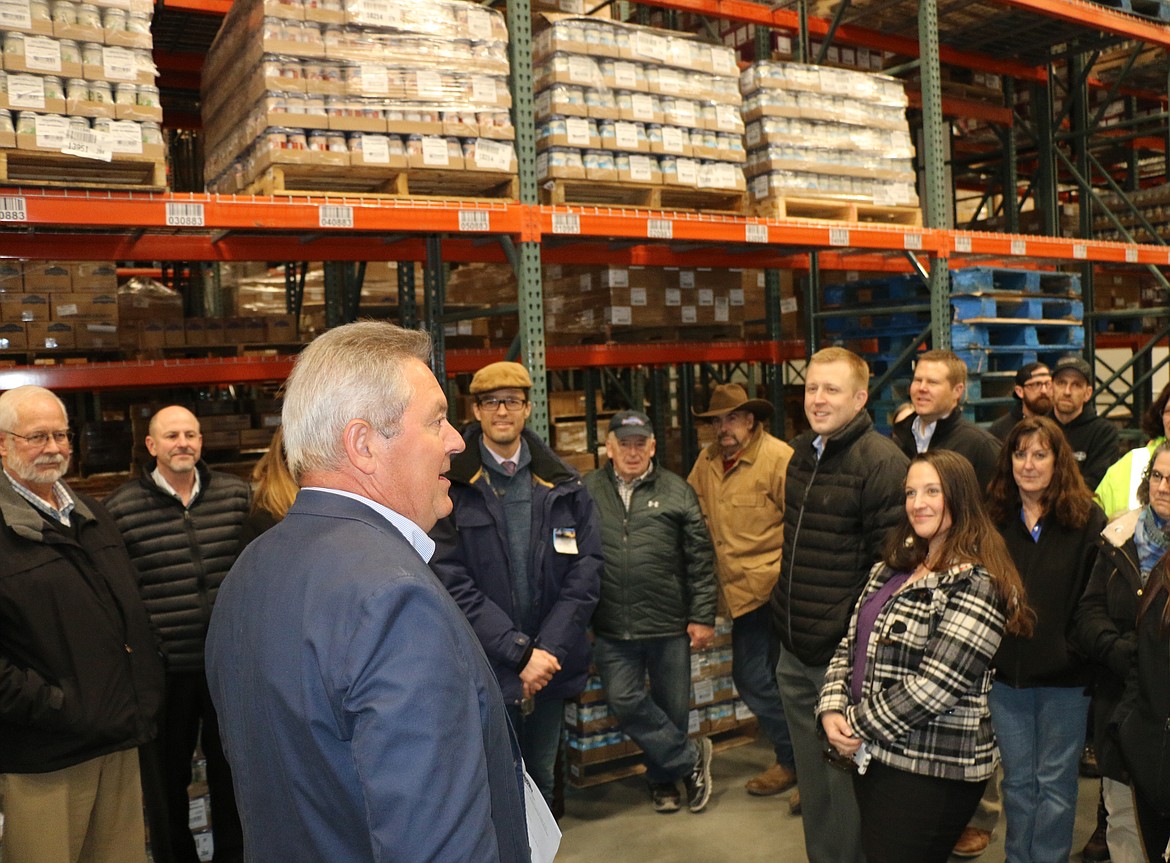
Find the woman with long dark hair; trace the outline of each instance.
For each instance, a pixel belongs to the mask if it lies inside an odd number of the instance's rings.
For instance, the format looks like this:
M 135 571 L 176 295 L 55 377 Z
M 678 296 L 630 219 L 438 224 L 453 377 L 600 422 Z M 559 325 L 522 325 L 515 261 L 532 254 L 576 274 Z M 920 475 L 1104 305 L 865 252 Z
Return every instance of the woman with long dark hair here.
M 1069 641 L 1076 610 L 1097 556 L 1098 539 L 1107 519 L 1083 481 L 1071 448 L 1059 427 L 1047 417 L 1028 417 L 1017 424 L 1008 435 L 989 489 L 989 510 L 1019 572 L 1037 621 L 1031 639 L 1006 635 L 993 661 L 995 679 L 989 701 L 1004 770 L 1002 789 L 1006 822 L 1005 856 L 1008 863 L 1032 863 L 1069 859 L 1076 812 L 1079 760 L 1084 742 L 1089 699 L 1085 692 L 1090 672 Z
M 965 458 L 947 450 L 921 452 L 911 463 L 905 481 L 906 519 L 891 531 L 882 560 L 875 565 L 854 611 L 846 638 L 839 644 L 828 669 L 816 712 L 829 744 L 828 756 L 857 764 L 854 785 L 861 818 L 862 842 L 868 863 L 943 863 L 972 815 L 998 759 L 987 703 L 991 679 L 989 665 L 1004 632 L 1027 635 L 1032 620 L 1015 566 L 985 510 L 973 468 Z

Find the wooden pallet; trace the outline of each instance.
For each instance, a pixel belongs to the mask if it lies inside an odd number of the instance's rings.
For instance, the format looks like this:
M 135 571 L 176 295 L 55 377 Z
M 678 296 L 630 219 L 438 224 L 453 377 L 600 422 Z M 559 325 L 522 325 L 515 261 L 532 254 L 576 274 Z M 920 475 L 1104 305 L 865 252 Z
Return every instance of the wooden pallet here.
M 541 189 L 543 203 L 551 205 L 570 204 L 587 204 L 637 207 L 642 209 L 688 211 L 719 211 L 740 214 L 745 213 L 746 197 L 744 192 L 732 190 L 700 189 L 678 186 L 668 186 L 630 182 L 605 182 L 589 180 L 552 179 L 546 182 Z
M 920 208 L 907 206 L 880 206 L 846 199 L 827 197 L 784 196 L 764 199 L 753 205 L 751 214 L 763 217 L 863 223 L 882 223 L 922 227 L 922 213 Z
M 165 161 L 156 159 L 137 159 L 121 156 L 110 162 L 49 152 L 14 150 L 0 150 L 0 182 L 23 185 L 75 188 L 162 191 L 166 189 L 167 174 Z
M 333 193 L 356 197 L 518 198 L 518 179 L 513 175 L 497 172 L 431 169 L 393 169 L 374 167 L 299 165 L 272 165 L 245 186 L 245 193 L 258 195 L 311 196 Z
M 585 788 L 645 773 L 646 768 L 642 762 L 642 755 L 638 753 L 619 757 L 615 759 L 591 764 L 572 764 L 569 774 L 569 782 L 572 787 Z M 720 752 L 750 744 L 758 738 L 758 725 L 756 721 L 750 720 L 724 732 L 717 732 L 706 734 L 712 741 L 714 752 Z

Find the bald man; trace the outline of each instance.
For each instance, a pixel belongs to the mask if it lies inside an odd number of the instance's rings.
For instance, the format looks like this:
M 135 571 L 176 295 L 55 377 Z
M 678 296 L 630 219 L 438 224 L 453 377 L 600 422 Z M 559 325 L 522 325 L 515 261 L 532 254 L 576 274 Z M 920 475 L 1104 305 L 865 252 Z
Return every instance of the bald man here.
M 228 766 L 221 747 L 218 725 L 204 673 L 204 643 L 217 590 L 234 562 L 241 528 L 250 506 L 248 485 L 237 476 L 212 470 L 201 460 L 202 438 L 198 418 L 184 406 L 172 405 L 159 410 L 152 419 L 144 442 L 152 458 L 139 477 L 121 486 L 106 501 L 138 571 L 140 593 L 160 638 L 167 663 L 166 693 L 159 737 L 154 749 L 143 754 L 144 782 L 156 861 L 199 863 L 195 843 L 188 827 L 188 790 L 192 757 L 199 740 L 206 759 L 216 863 L 243 861 L 243 839 Z

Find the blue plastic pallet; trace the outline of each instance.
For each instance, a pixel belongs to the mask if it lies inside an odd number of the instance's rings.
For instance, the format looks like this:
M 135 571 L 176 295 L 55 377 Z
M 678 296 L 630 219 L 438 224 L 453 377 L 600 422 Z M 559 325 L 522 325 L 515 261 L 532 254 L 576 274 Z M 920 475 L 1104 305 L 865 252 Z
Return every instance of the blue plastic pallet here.
M 962 321 L 974 318 L 1017 318 L 1037 320 L 1074 320 L 1079 321 L 1083 319 L 1083 301 L 1068 298 L 1037 295 L 1025 297 L 1017 296 L 984 295 L 952 295 L 950 299 L 956 321 Z
M 1082 349 L 1084 344 L 1083 328 L 1063 325 L 1009 324 L 986 323 L 972 324 L 957 322 L 951 326 L 951 340 L 954 349 L 978 347 L 983 348 L 1010 347 L 1029 348 L 1061 349 L 1071 351 Z
M 906 336 L 913 337 L 920 333 L 930 322 L 929 314 L 918 315 L 909 313 L 884 316 L 868 315 L 856 319 L 842 318 L 829 318 L 824 320 L 823 327 L 825 333 L 835 338 L 848 339 L 865 339 Z
M 822 290 L 824 308 L 838 307 L 860 303 L 872 303 L 921 299 L 929 303 L 929 291 L 919 278 L 911 276 L 892 276 L 885 279 L 865 280 L 824 286 Z
M 992 291 L 1006 291 L 1068 296 L 1081 294 L 1080 276 L 1076 274 L 981 267 L 973 267 L 951 271 L 951 293 L 965 294 Z

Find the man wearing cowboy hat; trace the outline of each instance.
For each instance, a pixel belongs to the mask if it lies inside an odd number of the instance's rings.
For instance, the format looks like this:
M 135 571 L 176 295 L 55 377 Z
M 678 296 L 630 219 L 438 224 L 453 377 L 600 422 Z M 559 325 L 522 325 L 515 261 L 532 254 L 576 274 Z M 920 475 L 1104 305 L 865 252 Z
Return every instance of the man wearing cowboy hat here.
M 745 784 L 749 793 L 762 796 L 780 793 L 796 784 L 795 761 L 788 726 L 774 674 L 778 646 L 770 625 L 768 602 L 779 573 L 783 535 L 784 480 L 792 449 L 766 431 L 763 424 L 774 412 L 770 401 L 750 398 L 739 384 L 716 385 L 711 395 L 708 410 L 694 415 L 711 421 L 717 439 L 700 454 L 687 480 L 696 491 L 715 546 L 717 574 L 723 600 L 733 619 L 733 680 L 745 703 L 758 718 L 760 727 L 774 748 L 777 762 Z

